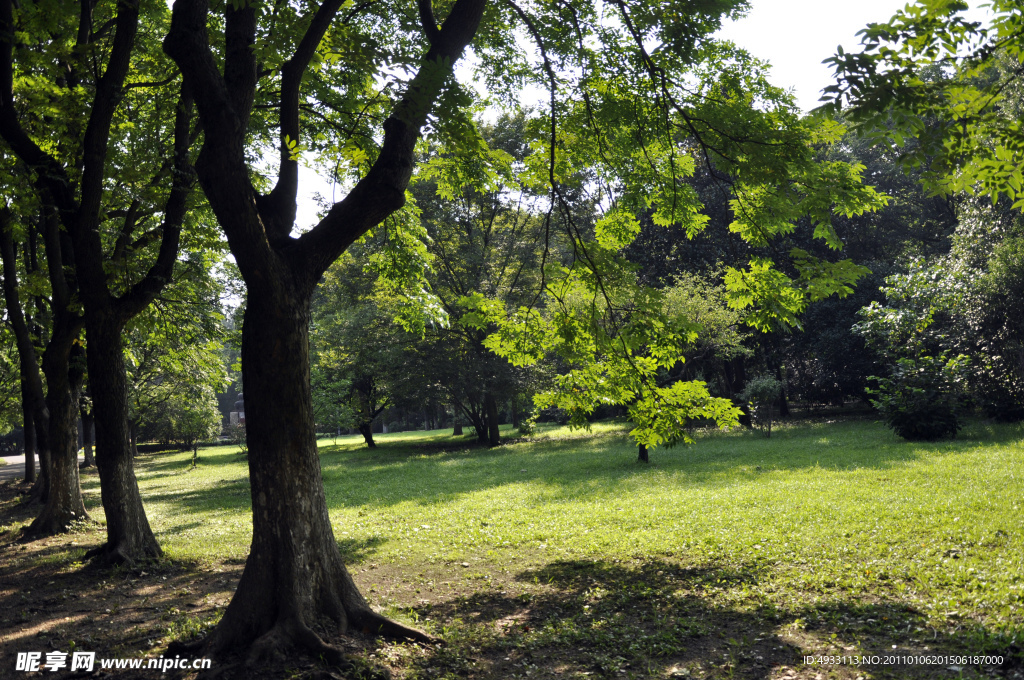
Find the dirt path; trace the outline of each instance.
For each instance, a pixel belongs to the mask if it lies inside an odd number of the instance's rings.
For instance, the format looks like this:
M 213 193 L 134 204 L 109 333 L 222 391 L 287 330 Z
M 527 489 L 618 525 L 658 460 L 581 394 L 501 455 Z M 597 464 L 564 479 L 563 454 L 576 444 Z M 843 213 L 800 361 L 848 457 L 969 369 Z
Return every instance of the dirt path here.
M 0 483 L 11 482 L 17 482 L 24 479 L 25 469 L 25 457 L 24 454 L 15 456 L 4 456 L 2 459 L 6 461 L 6 465 L 0 465 Z M 84 453 L 79 453 L 79 463 L 84 462 Z M 36 463 L 37 473 L 39 469 L 39 462 L 37 458 Z

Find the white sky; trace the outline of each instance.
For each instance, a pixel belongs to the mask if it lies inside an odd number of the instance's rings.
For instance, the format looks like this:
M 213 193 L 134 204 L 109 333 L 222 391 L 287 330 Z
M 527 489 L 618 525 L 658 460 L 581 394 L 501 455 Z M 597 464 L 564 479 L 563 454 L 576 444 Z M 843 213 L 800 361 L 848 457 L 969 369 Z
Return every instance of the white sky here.
M 782 87 L 794 88 L 798 103 L 805 112 L 817 107 L 821 90 L 832 83 L 832 71 L 821 62 L 835 53 L 838 44 L 848 51 L 855 51 L 860 41 L 856 34 L 868 24 L 886 21 L 906 4 L 906 0 L 751 0 L 751 9 L 746 16 L 723 27 L 719 35 L 732 41 L 755 56 L 772 64 L 772 83 Z M 985 16 L 978 0 L 968 0 L 971 9 L 967 16 L 981 21 Z

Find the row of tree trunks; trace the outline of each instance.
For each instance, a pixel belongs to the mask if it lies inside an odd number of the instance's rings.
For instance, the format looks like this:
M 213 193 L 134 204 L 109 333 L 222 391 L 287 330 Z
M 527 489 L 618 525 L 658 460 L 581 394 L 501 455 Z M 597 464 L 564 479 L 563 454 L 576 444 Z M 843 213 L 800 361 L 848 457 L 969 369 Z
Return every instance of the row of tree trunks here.
M 24 312 L 18 286 L 16 254 L 10 210 L 6 206 L 0 209 L 0 258 L 2 262 L 4 299 L 10 324 L 14 332 L 19 358 L 20 390 L 22 405 L 25 455 L 25 482 L 36 483 L 36 453 L 40 438 L 36 437 L 37 427 L 47 428 L 48 414 L 35 349 L 30 330 L 30 318 Z M 45 500 L 49 476 L 49 457 L 47 452 L 41 471 L 40 483 L 31 497 Z M 26 271 L 33 271 L 35 265 L 25 257 Z M 42 442 L 48 441 L 44 435 Z

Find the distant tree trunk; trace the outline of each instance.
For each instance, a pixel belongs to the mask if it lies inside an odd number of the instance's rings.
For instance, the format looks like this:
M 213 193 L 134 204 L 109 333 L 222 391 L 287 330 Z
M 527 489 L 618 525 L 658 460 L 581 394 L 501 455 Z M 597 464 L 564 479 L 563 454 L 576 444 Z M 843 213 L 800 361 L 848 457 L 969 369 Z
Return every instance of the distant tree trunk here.
M 138 447 L 138 422 L 132 419 L 129 424 L 129 434 L 130 438 L 131 454 L 133 458 L 139 456 Z
M 79 481 L 77 451 L 78 396 L 84 377 L 81 345 L 77 344 L 77 334 L 55 333 L 43 357 L 43 369 L 47 383 L 47 399 L 49 415 L 49 436 L 51 460 L 49 486 L 46 502 L 41 513 L 26 530 L 26 534 L 32 536 L 49 535 L 65 532 L 73 521 L 87 519 Z
M 362 421 L 358 425 L 358 430 L 363 437 L 366 444 L 369 448 L 375 448 L 376 446 L 373 437 L 372 422 Z
M 81 466 L 83 468 L 95 467 L 96 464 L 93 452 L 93 448 L 95 433 L 94 419 L 91 413 L 85 408 L 81 408 L 82 435 L 84 452 L 84 460 Z
M 30 403 L 26 403 L 23 394 L 23 433 L 25 457 L 25 482 L 33 484 L 36 480 L 36 441 L 33 409 Z
M 488 431 L 484 411 L 477 411 L 475 407 L 468 414 L 469 418 L 477 436 L 478 443 L 483 444 L 488 444 Z
M 740 424 L 751 429 L 753 425 L 748 404 L 740 399 L 736 396 L 744 389 L 746 381 L 743 357 L 736 357 L 730 361 L 724 362 L 723 366 L 729 391 L 733 396 L 733 400 L 736 406 L 741 410 L 741 414 L 738 420 Z
M 128 391 L 122 339 L 124 320 L 115 315 L 105 316 L 94 314 L 87 322 L 89 380 L 93 398 L 93 417 L 96 429 L 97 467 L 99 473 L 102 501 L 106 517 L 107 542 L 89 552 L 87 556 L 99 558 L 102 562 L 118 564 L 159 557 L 162 552 L 149 525 L 134 472 L 133 452 L 128 423 Z
M 484 404 L 487 427 L 487 442 L 490 447 L 494 447 L 500 445 L 499 418 L 496 398 L 489 392 L 485 395 Z
M 648 450 L 647 446 L 643 444 L 638 444 L 638 462 L 649 463 L 649 457 Z
M 790 414 L 787 397 L 786 375 L 781 366 L 777 370 L 777 378 L 782 384 L 779 399 L 779 418 L 788 418 Z
M 2 262 L 4 299 L 9 322 L 14 332 L 19 361 L 20 388 L 23 417 L 26 465 L 25 482 L 36 482 L 35 457 L 37 448 L 36 425 L 45 425 L 47 419 L 46 404 L 35 348 L 29 328 L 30 317 L 25 317 L 18 287 L 16 252 L 14 244 L 10 210 L 4 205 L 0 210 L 0 262 Z M 26 270 L 32 272 L 36 268 L 27 256 L 25 262 Z M 45 480 L 43 486 L 39 488 L 40 500 L 45 497 Z M 44 471 L 42 475 L 47 476 L 49 471 Z

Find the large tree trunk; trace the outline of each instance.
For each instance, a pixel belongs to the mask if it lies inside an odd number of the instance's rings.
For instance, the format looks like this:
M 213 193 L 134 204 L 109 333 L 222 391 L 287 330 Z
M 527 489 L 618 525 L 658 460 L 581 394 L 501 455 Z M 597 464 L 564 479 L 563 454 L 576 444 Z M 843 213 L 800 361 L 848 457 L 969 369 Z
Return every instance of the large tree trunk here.
M 432 639 L 427 634 L 399 625 L 372 611 L 343 565 L 328 515 L 315 436 L 308 359 L 309 301 L 278 289 L 275 300 L 262 299 L 250 288 L 243 326 L 242 361 L 253 520 L 253 537 L 249 555 L 236 592 L 215 632 L 203 645 L 209 653 L 216 654 L 251 645 L 249 660 L 254 661 L 295 644 L 338 664 L 342 661 L 340 651 L 325 644 L 313 630 L 323 625 L 343 633 L 351 628 L 425 641 Z
M 87 553 L 91 557 L 99 557 L 101 561 L 113 563 L 129 563 L 161 556 L 162 552 L 149 525 L 134 472 L 128 420 L 127 385 L 122 344 L 123 324 L 116 319 L 98 315 L 87 317 L 88 359 L 90 387 L 93 398 L 93 416 L 96 428 L 96 460 L 100 481 L 102 502 L 106 516 L 107 543 Z
M 252 185 L 245 152 L 248 121 L 255 99 L 258 68 L 252 46 L 256 42 L 258 17 L 253 3 L 225 11 L 225 78 L 218 69 L 207 34 L 208 6 L 201 0 L 176 0 L 165 50 L 179 65 L 189 88 L 195 95 L 204 127 L 204 145 L 196 164 L 200 180 L 226 235 L 249 291 L 243 326 L 242 359 L 253 515 L 253 542 L 236 594 L 205 647 L 214 654 L 249 646 L 250 661 L 294 643 L 334 664 L 342 661 L 341 651 L 324 643 L 313 628 L 326 622 L 334 630 L 356 629 L 426 642 L 432 637 L 389 620 L 371 610 L 344 567 L 327 512 L 312 413 L 308 348 L 309 303 L 319 277 L 353 242 L 402 206 L 415 163 L 416 144 L 433 102 L 440 96 L 443 81 L 435 76 L 438 63 L 450 69 L 476 34 L 485 6 L 483 0 L 456 0 L 442 26 L 437 26 L 429 3 L 418 4 L 430 45 L 421 68 L 384 124 L 380 150 L 370 170 L 316 227 L 296 239 L 289 235 L 295 222 L 298 165 L 284 140 L 299 138 L 299 104 L 301 79 L 342 2 L 323 3 L 315 14 L 294 55 L 281 67 L 281 169 L 278 183 L 270 194 L 260 195 Z
M 65 532 L 73 521 L 87 519 L 79 481 L 77 450 L 78 397 L 84 377 L 80 344 L 72 345 L 73 339 L 65 337 L 52 339 L 43 357 L 43 370 L 47 384 L 47 401 L 49 413 L 50 475 L 46 502 L 41 513 L 25 531 L 30 536 L 50 535 Z

